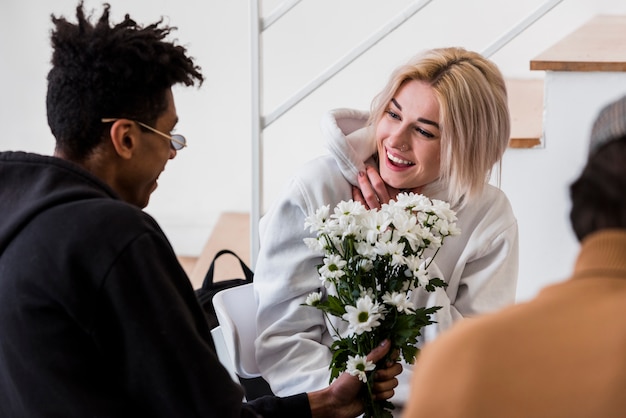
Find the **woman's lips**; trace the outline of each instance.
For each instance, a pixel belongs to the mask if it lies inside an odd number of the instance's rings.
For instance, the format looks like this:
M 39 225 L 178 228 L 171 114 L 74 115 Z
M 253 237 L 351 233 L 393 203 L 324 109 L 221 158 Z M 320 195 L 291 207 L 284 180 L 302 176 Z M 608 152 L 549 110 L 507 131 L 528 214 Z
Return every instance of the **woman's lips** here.
M 410 161 L 402 159 L 394 155 L 389 151 L 387 151 L 387 157 L 390 162 L 394 165 L 396 166 L 405 167 L 414 165 L 414 163 Z

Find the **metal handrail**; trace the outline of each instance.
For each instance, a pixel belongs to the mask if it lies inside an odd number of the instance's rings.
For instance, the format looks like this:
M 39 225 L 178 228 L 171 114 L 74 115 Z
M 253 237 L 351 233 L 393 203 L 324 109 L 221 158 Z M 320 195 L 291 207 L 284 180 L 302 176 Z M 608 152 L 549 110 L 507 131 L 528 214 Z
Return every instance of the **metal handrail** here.
M 251 0 L 250 12 L 251 48 L 251 144 L 252 157 L 251 172 L 252 198 L 250 216 L 250 264 L 253 271 L 255 266 L 260 244 L 258 227 L 261 215 L 262 201 L 262 164 L 263 154 L 262 139 L 261 116 L 261 101 L 260 97 L 261 93 L 260 76 L 261 67 L 260 58 L 260 28 L 259 7 L 258 0 Z
M 512 28 L 500 37 L 483 51 L 482 56 L 489 57 L 499 50 L 523 32 L 552 9 L 564 0 L 548 0 L 527 16 Z
M 417 0 L 409 5 L 400 13 L 393 18 L 371 36 L 351 50 L 350 52 L 333 64 L 327 69 L 280 105 L 266 117 L 262 118 L 261 127 L 266 128 L 290 109 L 317 89 L 360 56 L 383 39 L 412 16 L 427 5 L 433 0 Z
M 266 18 L 262 20 L 261 25 L 261 32 L 267 30 L 271 25 L 277 21 L 290 10 L 302 0 L 287 0 L 282 3 Z

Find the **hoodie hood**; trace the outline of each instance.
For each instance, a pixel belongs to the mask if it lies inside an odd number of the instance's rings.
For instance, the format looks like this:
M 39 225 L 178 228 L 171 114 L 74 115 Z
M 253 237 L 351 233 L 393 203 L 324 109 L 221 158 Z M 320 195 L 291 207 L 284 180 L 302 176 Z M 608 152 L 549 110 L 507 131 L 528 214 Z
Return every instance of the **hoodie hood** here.
M 366 163 L 372 160 L 372 156 L 376 153 L 376 144 L 374 135 L 372 135 L 371 128 L 366 125 L 369 116 L 368 112 L 350 109 L 336 109 L 326 113 L 322 119 L 321 124 L 322 133 L 326 141 L 326 148 L 335 159 L 344 177 L 354 186 L 358 186 L 357 176 L 359 172 L 364 170 Z
M 70 162 L 58 158 L 22 152 L 1 152 L 0 157 L 0 221 L 0 256 L 15 236 L 37 215 L 50 208 L 72 201 L 99 198 L 118 198 L 114 191 L 103 182 L 82 168 Z

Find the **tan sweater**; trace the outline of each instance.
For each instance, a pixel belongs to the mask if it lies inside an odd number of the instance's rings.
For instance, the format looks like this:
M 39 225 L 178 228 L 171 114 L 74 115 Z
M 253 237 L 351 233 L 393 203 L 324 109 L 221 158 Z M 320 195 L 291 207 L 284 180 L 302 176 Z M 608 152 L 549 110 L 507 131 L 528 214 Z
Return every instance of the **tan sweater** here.
M 614 229 L 594 234 L 584 239 L 572 279 L 545 288 L 532 301 L 515 305 L 496 313 L 464 321 L 424 348 L 417 361 L 408 404 L 402 417 L 455 417 L 472 418 L 505 417 L 595 418 L 626 417 L 626 230 Z

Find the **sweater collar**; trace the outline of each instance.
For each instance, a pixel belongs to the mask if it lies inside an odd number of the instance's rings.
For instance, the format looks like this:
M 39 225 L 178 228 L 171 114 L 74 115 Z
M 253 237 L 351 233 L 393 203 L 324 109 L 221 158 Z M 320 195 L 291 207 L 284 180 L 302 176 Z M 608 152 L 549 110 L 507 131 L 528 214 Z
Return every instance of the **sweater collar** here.
M 581 244 L 581 249 L 575 265 L 574 274 L 574 278 L 595 276 L 599 274 L 605 275 L 626 277 L 626 229 L 606 229 L 601 231 L 593 233 L 584 239 Z

